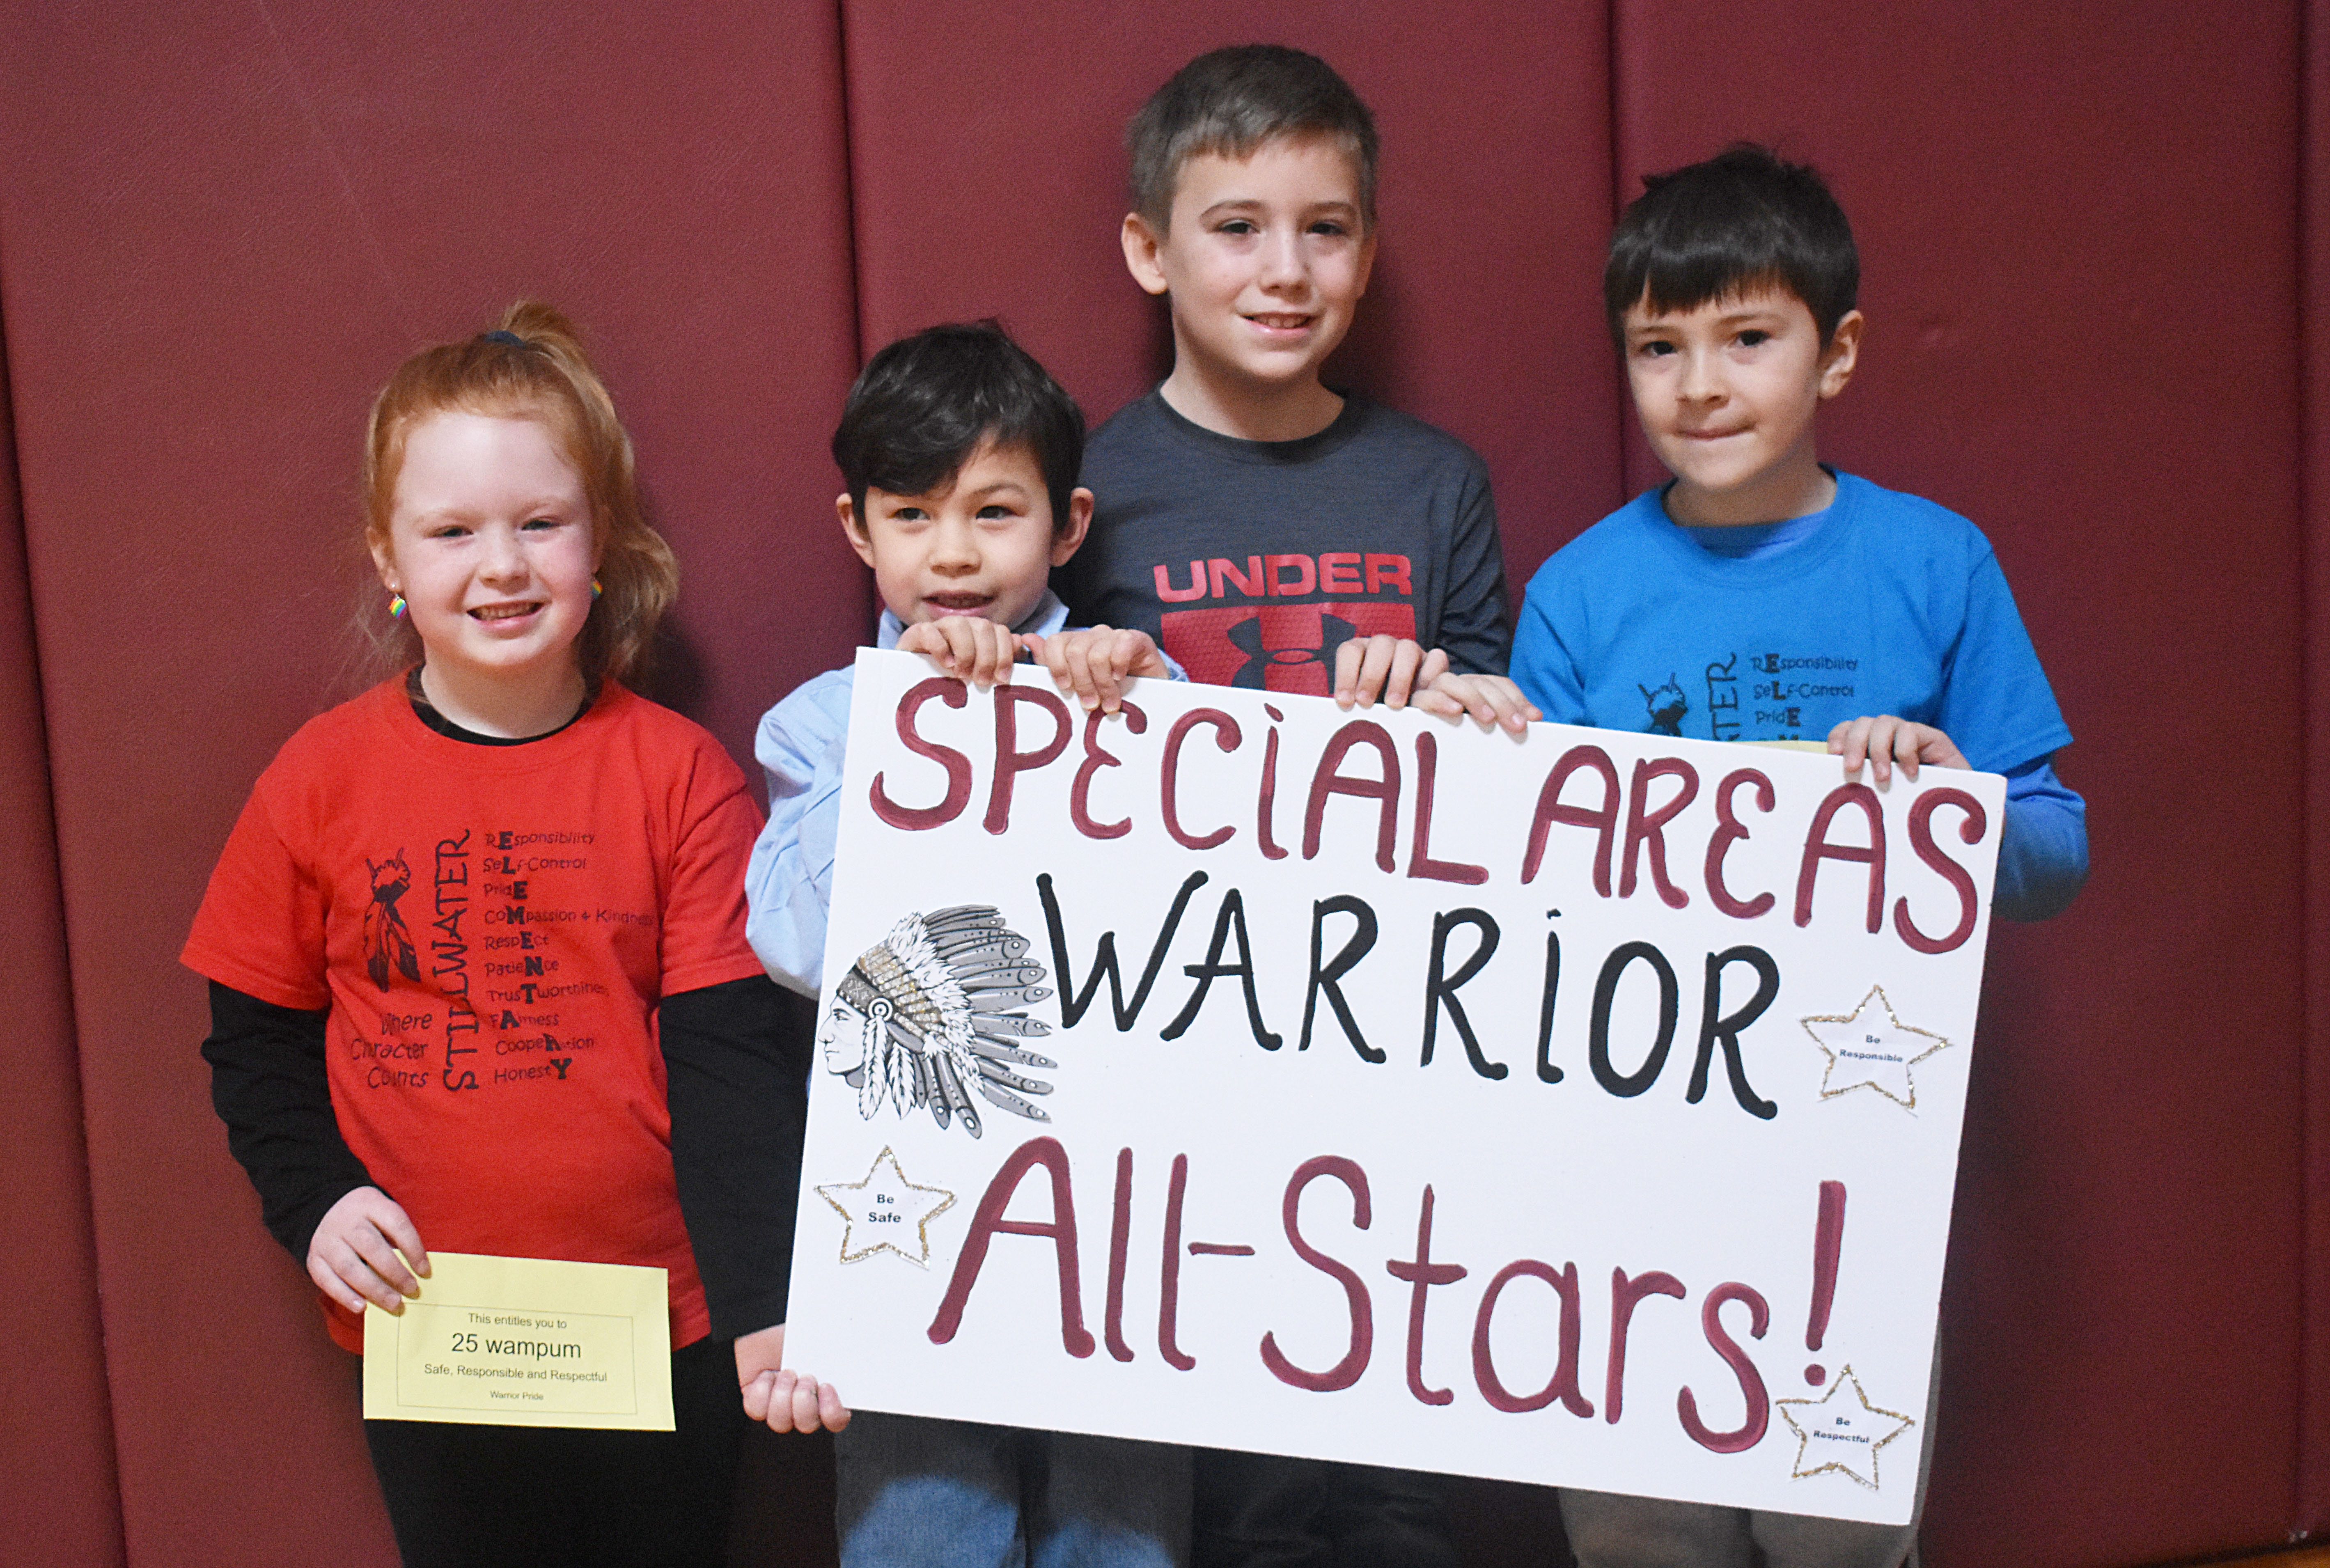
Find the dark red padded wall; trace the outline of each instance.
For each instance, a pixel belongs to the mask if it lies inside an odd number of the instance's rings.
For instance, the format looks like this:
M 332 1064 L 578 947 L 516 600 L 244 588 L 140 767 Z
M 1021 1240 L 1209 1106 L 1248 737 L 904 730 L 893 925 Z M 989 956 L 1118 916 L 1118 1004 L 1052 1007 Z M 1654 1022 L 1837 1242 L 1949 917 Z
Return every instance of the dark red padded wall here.
M 2282 1541 L 2292 1523 L 2302 1225 L 2299 1107 L 2298 622 L 2292 321 L 2296 34 L 2293 9 L 2148 3 L 2115 9 L 2108 25 L 2076 8 L 1750 1 L 1721 7 L 1617 6 L 1618 165 L 1624 179 L 1707 155 L 1735 136 L 1768 139 L 1826 169 L 1856 225 L 1870 323 L 1860 375 L 1824 427 L 1824 457 L 1971 515 L 1994 540 L 2078 740 L 2061 770 L 2090 800 L 2095 875 L 2078 906 L 2052 925 L 1997 932 L 1956 1206 L 1927 1561 L 1937 1565 L 2134 1563 Z
M 9 1260 L 10 1289 L 0 1292 L 0 1557 L 24 1565 L 118 1564 L 121 1548 L 67 970 L 42 714 L 5 376 L 0 373 L 0 882 L 12 894 L 0 902 L 0 972 L 8 975 L 8 1027 L 0 1034 L 0 1148 L 6 1149 L 6 1180 L 0 1183 L 0 1257 Z
M 937 321 L 997 314 L 1077 396 L 1094 424 L 1160 378 L 1171 361 L 1163 307 L 1141 293 L 1124 269 L 1116 235 L 1126 206 L 1122 126 L 1181 62 L 1214 46 L 1255 41 L 1291 43 L 1328 58 L 1372 107 L 1382 136 L 1379 260 L 1351 340 L 1330 373 L 1451 430 L 1479 449 L 1492 468 L 1514 600 L 1539 560 L 1620 500 L 1612 435 L 1616 415 L 1609 363 L 1591 288 L 1606 232 L 1608 135 L 1604 5 L 1575 0 L 1543 6 L 1460 0 L 1431 8 L 1302 0 L 1266 9 L 1204 0 L 1170 7 L 1129 5 L 911 8 L 857 2 L 844 5 L 862 329 L 868 347 Z
M 2302 580 L 2306 659 L 2306 1323 L 2297 1526 L 2317 1538 L 2330 1533 L 2330 3 L 2309 0 L 2306 7 L 2300 201 L 2303 347 L 2303 477 L 2306 571 Z
M 829 6 L 738 1 L 660 14 L 535 4 L 11 8 L 0 85 L 0 279 L 17 396 L 25 519 L 43 656 L 126 1535 L 133 1563 L 386 1563 L 393 1555 L 360 1449 L 354 1362 L 325 1344 L 298 1271 L 265 1236 L 206 1104 L 201 986 L 175 959 L 210 864 L 255 774 L 291 729 L 331 698 L 354 582 L 355 469 L 367 399 L 399 358 L 424 341 L 476 331 L 516 294 L 551 297 L 586 323 L 633 430 L 653 507 L 687 569 L 670 691 L 741 752 L 756 713 L 802 675 L 838 661 L 865 619 L 861 569 L 831 537 L 823 433 L 854 365 L 835 21 Z
M 1516 592 L 1542 554 L 1621 498 L 1622 420 L 1593 293 L 1613 196 L 1738 134 L 1774 138 L 1831 170 L 1862 235 L 1872 325 L 1861 377 L 1826 426 L 1832 458 L 1967 511 L 1996 542 L 2079 741 L 2063 766 L 2093 803 L 2097 879 L 2069 917 L 1998 934 L 1962 1179 L 1928 1559 L 1938 1565 L 2155 1562 L 2330 1528 L 2330 338 L 2310 326 L 2303 380 L 2285 321 L 2330 318 L 2330 10 L 2311 0 L 2305 61 L 2294 6 L 2119 7 L 2107 28 L 2043 7 L 1522 5 L 1454 0 L 1424 21 L 1384 5 L 918 8 L 720 2 L 666 27 L 527 1 L 500 9 L 306 2 L 260 9 L 0 7 L 0 294 L 22 458 L 22 536 L 0 472 L 0 875 L 18 893 L 0 923 L 13 984 L 0 1227 L 16 1288 L 0 1295 L 0 1557 L 39 1563 L 196 1563 L 390 1562 L 355 1422 L 353 1368 L 317 1332 L 297 1270 L 266 1240 L 204 1099 L 199 988 L 174 958 L 211 859 L 251 779 L 288 732 L 333 695 L 351 582 L 355 438 L 371 390 L 410 346 L 472 329 L 521 291 L 558 298 L 592 327 L 689 579 L 663 689 L 742 752 L 758 710 L 858 638 L 870 605 L 862 571 L 835 536 L 824 442 L 858 346 L 938 319 L 999 312 L 1101 418 L 1164 369 L 1162 320 L 1117 260 L 1122 119 L 1175 64 L 1204 47 L 1266 35 L 1325 52 L 1377 107 L 1386 136 L 1384 260 L 1340 374 L 1464 436 L 1492 462 Z M 1468 1544 L 1501 1563 L 1546 1518 L 1539 1496 L 1467 1486 Z M 794 1491 L 749 1503 L 761 1554 L 822 1548 L 780 1528 L 822 1454 L 784 1450 Z

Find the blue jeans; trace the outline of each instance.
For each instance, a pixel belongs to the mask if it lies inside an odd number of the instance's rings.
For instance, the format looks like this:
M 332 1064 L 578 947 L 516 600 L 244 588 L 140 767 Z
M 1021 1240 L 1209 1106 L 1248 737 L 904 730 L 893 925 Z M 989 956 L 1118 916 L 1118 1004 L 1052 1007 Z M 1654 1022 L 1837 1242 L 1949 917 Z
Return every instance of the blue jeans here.
M 860 1411 L 836 1440 L 837 1523 L 842 1568 L 1188 1568 L 1190 1513 L 1190 1450 L 1171 1445 Z

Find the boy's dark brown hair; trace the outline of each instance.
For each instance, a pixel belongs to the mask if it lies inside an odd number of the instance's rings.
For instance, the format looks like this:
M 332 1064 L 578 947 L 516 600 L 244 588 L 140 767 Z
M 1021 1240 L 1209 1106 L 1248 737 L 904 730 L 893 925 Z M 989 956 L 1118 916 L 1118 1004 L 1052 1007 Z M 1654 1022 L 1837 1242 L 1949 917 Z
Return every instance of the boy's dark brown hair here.
M 1623 346 L 1624 315 L 1644 299 L 1655 312 L 1681 312 L 1745 291 L 1770 286 L 1793 294 L 1809 308 L 1824 345 L 1856 302 L 1860 264 L 1849 222 L 1820 175 L 1808 165 L 1784 163 L 1768 146 L 1740 141 L 1707 161 L 1643 178 L 1644 194 L 1628 206 L 1612 237 L 1605 277 L 1605 312 L 1613 339 Z
M 1179 173 L 1189 159 L 1208 154 L 1243 159 L 1268 142 L 1294 137 L 1324 136 L 1340 144 L 1357 166 L 1361 220 L 1373 230 L 1378 142 L 1371 114 L 1354 91 L 1323 60 L 1301 51 L 1279 45 L 1250 44 L 1218 49 L 1190 61 L 1151 97 L 1127 125 L 1132 206 L 1160 236 L 1167 231 Z
M 1068 393 L 992 319 L 933 326 L 888 345 L 870 359 L 850 390 L 830 446 L 863 530 L 867 488 L 920 496 L 948 484 L 984 443 L 1027 450 L 1044 478 L 1056 534 L 1067 527 L 1086 434 L 1082 412 Z

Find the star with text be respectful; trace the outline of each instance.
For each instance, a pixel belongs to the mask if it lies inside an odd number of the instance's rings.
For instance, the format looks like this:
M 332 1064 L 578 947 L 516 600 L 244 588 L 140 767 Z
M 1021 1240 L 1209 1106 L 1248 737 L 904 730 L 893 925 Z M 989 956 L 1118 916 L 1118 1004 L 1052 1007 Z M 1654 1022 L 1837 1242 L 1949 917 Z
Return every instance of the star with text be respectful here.
M 905 1176 L 892 1149 L 885 1148 L 861 1182 L 819 1185 L 816 1190 L 846 1221 L 839 1257 L 844 1263 L 862 1261 L 886 1250 L 920 1266 L 927 1267 L 930 1256 L 929 1223 L 954 1204 L 954 1194 L 944 1189 L 912 1184 Z
M 1901 1023 L 1880 987 L 1874 986 L 1851 1015 L 1809 1016 L 1800 1021 L 1829 1060 L 1820 1092 L 1824 1100 L 1865 1086 L 1914 1110 L 1917 1095 L 1911 1068 L 1951 1044 L 1943 1036 Z
M 1916 1423 L 1909 1417 L 1871 1405 L 1851 1367 L 1846 1366 L 1820 1399 L 1791 1399 L 1776 1402 L 1782 1417 L 1801 1440 L 1791 1474 L 1798 1479 L 1829 1471 L 1840 1471 L 1871 1489 L 1880 1488 L 1879 1451 Z M 1909 1460 L 1914 1474 L 1915 1455 Z

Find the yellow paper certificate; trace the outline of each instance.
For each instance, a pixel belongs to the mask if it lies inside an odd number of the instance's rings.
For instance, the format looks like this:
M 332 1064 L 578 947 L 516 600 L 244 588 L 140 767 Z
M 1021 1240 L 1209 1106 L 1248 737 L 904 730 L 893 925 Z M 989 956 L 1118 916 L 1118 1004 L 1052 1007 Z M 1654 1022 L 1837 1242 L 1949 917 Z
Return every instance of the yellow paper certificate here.
M 365 1418 L 560 1427 L 673 1431 L 666 1270 L 654 1268 L 431 1252 L 432 1275 L 399 1315 L 368 1305 L 365 1315 L 364 1412 Z

